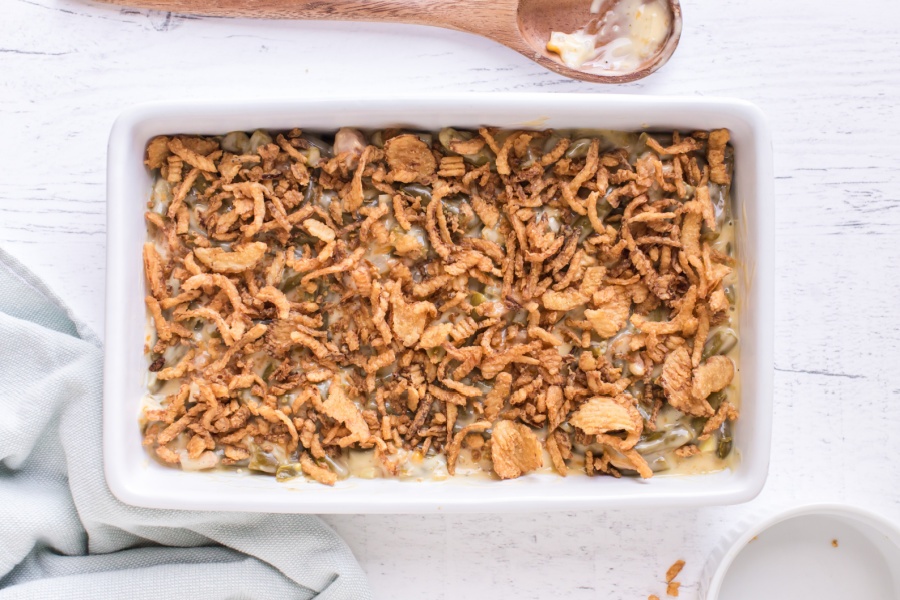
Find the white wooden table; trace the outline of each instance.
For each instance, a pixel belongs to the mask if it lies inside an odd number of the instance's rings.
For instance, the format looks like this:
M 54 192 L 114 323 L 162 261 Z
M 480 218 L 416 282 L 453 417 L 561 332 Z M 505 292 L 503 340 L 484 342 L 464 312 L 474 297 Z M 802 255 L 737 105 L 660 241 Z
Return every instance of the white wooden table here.
M 771 476 L 760 498 L 745 506 L 696 510 L 583 512 L 552 514 L 455 516 L 343 516 L 326 518 L 347 540 L 368 573 L 379 598 L 495 598 L 640 599 L 663 593 L 662 574 L 675 557 L 685 558 L 682 598 L 696 598 L 698 573 L 710 548 L 737 520 L 752 511 L 789 503 L 830 500 L 858 503 L 900 520 L 900 335 L 900 34 L 900 4 L 892 0 L 831 1 L 827 0 L 683 0 L 685 27 L 680 47 L 666 68 L 640 83 L 606 88 L 566 80 L 491 42 L 455 32 L 407 26 L 202 19 L 113 8 L 74 0 L 4 0 L 0 20 L 0 175 L 0 243 L 41 276 L 97 331 L 103 331 L 104 300 L 106 139 L 113 120 L 126 105 L 156 99 L 426 92 L 446 90 L 729 95 L 755 101 L 768 115 L 774 133 L 777 212 L 777 273 L 775 421 Z

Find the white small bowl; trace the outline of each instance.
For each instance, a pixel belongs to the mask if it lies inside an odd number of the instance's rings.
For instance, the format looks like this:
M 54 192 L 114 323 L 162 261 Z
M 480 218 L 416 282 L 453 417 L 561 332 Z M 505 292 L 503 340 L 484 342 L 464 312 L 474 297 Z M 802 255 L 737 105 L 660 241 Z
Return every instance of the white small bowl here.
M 900 598 L 900 525 L 860 508 L 845 505 L 815 504 L 779 512 L 727 537 L 707 563 L 699 597 L 708 600 L 791 600 L 811 598 L 818 600 L 895 600 Z

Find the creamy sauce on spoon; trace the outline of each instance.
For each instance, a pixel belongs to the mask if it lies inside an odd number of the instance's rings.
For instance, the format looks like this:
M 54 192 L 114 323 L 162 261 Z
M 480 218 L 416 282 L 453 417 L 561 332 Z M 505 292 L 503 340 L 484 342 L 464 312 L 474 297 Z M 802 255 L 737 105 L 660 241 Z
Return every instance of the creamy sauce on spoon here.
M 548 50 L 557 54 L 566 66 L 576 69 L 586 66 L 612 72 L 631 72 L 636 70 L 660 51 L 668 38 L 671 29 L 672 15 L 665 0 L 618 0 L 607 10 L 601 13 L 601 0 L 594 0 L 590 11 L 598 15 L 590 20 L 587 25 L 571 33 L 553 31 L 547 46 Z

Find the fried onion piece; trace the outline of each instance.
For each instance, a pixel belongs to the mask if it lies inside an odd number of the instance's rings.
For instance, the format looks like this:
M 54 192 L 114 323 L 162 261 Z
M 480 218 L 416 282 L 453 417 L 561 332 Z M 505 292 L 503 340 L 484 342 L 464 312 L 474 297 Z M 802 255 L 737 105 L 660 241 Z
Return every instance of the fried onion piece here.
M 319 466 L 307 453 L 303 453 L 300 458 L 300 463 L 303 473 L 318 482 L 326 485 L 333 486 L 337 481 L 337 475 L 329 469 Z
M 395 181 L 407 183 L 428 177 L 434 173 L 437 167 L 437 163 L 427 144 L 415 135 L 409 134 L 404 134 L 389 139 L 384 146 L 385 156 L 392 171 L 391 173 Z
M 692 397 L 697 401 L 704 401 L 712 393 L 722 390 L 730 384 L 735 374 L 734 363 L 729 357 L 719 355 L 711 357 L 693 371 Z
M 479 421 L 463 427 L 458 433 L 457 431 L 447 449 L 447 470 L 450 475 L 455 475 L 455 468 L 462 445 L 463 441 L 470 432 L 483 432 L 491 427 L 490 421 Z
M 666 356 L 660 378 L 660 383 L 663 388 L 666 397 L 670 405 L 683 413 L 701 417 L 709 417 L 715 412 L 705 399 L 705 397 L 697 399 L 692 393 L 692 369 L 691 354 L 685 346 L 681 346 Z
M 696 286 L 692 286 L 681 300 L 678 312 L 675 317 L 671 321 L 661 322 L 654 322 L 639 314 L 633 314 L 631 317 L 632 324 L 643 332 L 658 335 L 673 334 L 686 329 L 689 329 L 692 323 L 696 326 L 696 320 L 692 315 L 695 306 L 697 301 L 697 290 Z
M 168 143 L 167 147 L 170 152 L 180 157 L 186 163 L 200 170 L 213 173 L 217 172 L 217 168 L 213 160 L 196 152 L 191 149 L 186 147 L 180 138 L 173 138 Z
M 344 212 L 356 212 L 362 205 L 364 200 L 363 191 L 362 178 L 365 170 L 366 164 L 371 154 L 372 146 L 366 146 L 359 158 L 358 164 L 350 185 L 349 190 L 344 200 Z
M 198 247 L 194 249 L 194 255 L 204 265 L 216 273 L 237 274 L 253 268 L 263 256 L 267 249 L 267 244 L 259 241 L 233 246 L 233 251 L 227 251 L 217 247 L 208 248 Z
M 243 303 L 234 282 L 224 275 L 218 274 L 199 274 L 191 277 L 182 284 L 182 290 L 189 291 L 208 286 L 217 286 L 225 293 L 228 299 L 233 305 L 235 312 L 239 313 L 243 311 Z
M 627 323 L 631 308 L 631 298 L 626 288 L 622 286 L 609 286 L 593 294 L 593 301 L 597 309 L 588 309 L 584 310 L 585 317 L 590 323 L 595 332 L 602 338 L 610 338 L 617 334 Z
M 672 155 L 685 154 L 700 149 L 701 145 L 696 139 L 689 137 L 668 147 L 664 147 L 652 137 L 647 137 L 646 142 L 648 146 L 660 155 Z
M 528 344 L 514 346 L 502 353 L 494 354 L 484 359 L 480 366 L 482 377 L 487 380 L 493 379 L 509 364 L 513 362 L 519 362 L 529 364 L 541 364 L 537 359 L 527 357 L 526 355 L 542 348 L 542 342 L 535 341 Z
M 347 397 L 344 387 L 336 377 L 331 382 L 327 398 L 322 404 L 322 411 L 330 417 L 342 423 L 350 430 L 351 434 L 356 436 L 360 442 L 366 442 L 370 436 L 369 428 L 362 414 L 356 404 Z
M 542 295 L 541 300 L 545 309 L 556 311 L 568 311 L 583 305 L 587 302 L 589 297 L 580 291 L 572 288 L 557 292 L 559 291 L 548 290 Z
M 451 331 L 455 326 L 451 323 L 442 323 L 429 326 L 422 334 L 417 347 L 423 349 L 431 349 L 441 346 L 447 339 Z
M 290 316 L 291 304 L 283 292 L 273 286 L 264 286 L 257 294 L 257 299 L 265 302 L 269 302 L 275 305 L 279 319 L 286 319 Z
M 494 472 L 502 479 L 516 478 L 531 471 L 543 466 L 542 445 L 532 430 L 524 424 L 505 420 L 501 420 L 494 425 L 491 438 L 491 454 Z
M 653 472 L 643 456 L 633 449 L 624 452 L 620 452 L 616 449 L 612 447 L 604 446 L 605 454 L 609 464 L 619 469 L 635 470 L 642 479 L 647 479 L 653 477 Z
M 359 247 L 352 254 L 340 262 L 325 268 L 319 269 L 307 274 L 301 279 L 301 283 L 305 283 L 324 276 L 351 270 L 362 258 L 366 251 L 366 247 Z
M 150 291 L 156 299 L 162 300 L 168 297 L 164 277 L 162 265 L 162 260 L 154 245 L 148 242 L 143 245 L 143 257 L 145 274 L 150 287 Z
M 145 163 L 149 169 L 153 170 L 162 167 L 165 163 L 170 153 L 168 148 L 169 138 L 165 136 L 157 136 L 148 143 L 146 151 L 147 155 Z
M 564 477 L 568 475 L 568 468 L 563 458 L 557 439 L 556 434 L 548 434 L 545 441 L 545 446 L 551 458 L 551 461 L 555 469 L 560 475 Z
M 440 382 L 446 387 L 458 393 L 467 398 L 473 398 L 482 396 L 482 392 L 479 388 L 448 379 L 445 378 Z
M 462 155 L 474 155 L 481 151 L 485 144 L 484 139 L 476 137 L 469 140 L 454 140 L 449 143 L 451 151 L 455 152 Z
M 153 319 L 158 338 L 164 342 L 168 342 L 172 337 L 171 328 L 163 315 L 159 302 L 152 296 L 146 296 L 145 301 Z
M 498 417 L 506 401 L 510 396 L 512 381 L 512 377 L 510 373 L 506 372 L 501 372 L 495 377 L 493 388 L 487 393 L 484 403 L 484 417 L 490 421 L 495 421 Z
M 424 332 L 429 320 L 437 314 L 437 310 L 433 303 L 425 301 L 407 302 L 398 286 L 394 285 L 391 289 L 391 326 L 394 333 L 404 346 L 409 348 L 414 346 L 419 340 Z
M 724 159 L 725 157 L 725 149 L 730 138 L 730 132 L 726 129 L 713 130 L 709 133 L 707 157 L 710 168 L 710 172 L 709 177 L 711 182 L 723 185 L 727 185 L 731 182 Z
M 305 219 L 301 225 L 314 236 L 323 241 L 328 242 L 332 242 L 337 238 L 334 230 L 320 221 L 313 219 Z
M 598 397 L 592 398 L 580 406 L 578 410 L 568 419 L 571 424 L 588 434 L 596 436 L 598 442 L 615 447 L 623 452 L 633 448 L 640 438 L 643 427 L 643 420 L 640 413 L 635 406 L 631 398 L 626 396 L 620 396 L 615 398 L 605 397 Z M 625 439 L 620 438 L 614 435 L 608 435 L 612 432 L 625 432 Z

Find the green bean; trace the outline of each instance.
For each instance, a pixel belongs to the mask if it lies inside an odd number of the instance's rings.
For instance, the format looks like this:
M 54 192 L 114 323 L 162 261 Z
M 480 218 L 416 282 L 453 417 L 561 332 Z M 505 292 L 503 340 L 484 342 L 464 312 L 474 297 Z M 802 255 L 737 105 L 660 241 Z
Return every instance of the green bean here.
M 538 157 L 534 148 L 529 145 L 526 151 L 526 156 L 518 166 L 521 169 L 528 169 L 532 167 Z
M 568 148 L 565 153 L 565 157 L 572 159 L 573 158 L 582 158 L 586 157 L 592 141 L 590 138 L 581 138 L 574 141 Z
M 694 437 L 694 433 L 684 425 L 677 424 L 667 430 L 654 432 L 647 435 L 639 442 L 635 445 L 634 449 L 642 455 L 648 455 L 675 449 L 682 446 L 691 441 Z
M 716 451 L 717 458 L 723 459 L 727 458 L 731 453 L 733 449 L 733 438 L 731 421 L 726 420 L 719 429 L 719 439 Z
M 370 187 L 366 187 L 363 191 L 363 198 L 366 203 L 370 202 L 376 198 L 380 193 L 380 191 L 374 188 Z
M 299 463 L 289 463 L 291 464 L 280 465 L 276 467 L 275 474 L 276 481 L 283 482 L 297 478 L 303 474 L 302 469 Z
M 564 137 L 557 132 L 554 131 L 550 136 L 548 136 L 543 146 L 542 150 L 544 154 L 551 152 Z
M 487 300 L 485 296 L 481 293 L 476 292 L 476 293 L 471 294 L 470 299 L 470 303 L 473 307 L 477 307 L 483 303 Z
M 694 432 L 695 436 L 699 435 L 703 430 L 708 420 L 707 418 L 703 417 L 692 417 L 690 420 L 690 427 Z
M 321 157 L 321 153 L 320 149 L 312 145 L 307 151 L 306 149 L 307 162 L 310 167 L 314 167 L 318 166 Z
M 476 167 L 482 166 L 486 164 L 492 159 L 489 153 L 488 154 L 487 146 L 480 151 L 476 154 L 472 155 L 463 155 L 464 161 Z
M 734 305 L 736 300 L 735 291 L 733 286 L 726 286 L 723 290 L 725 295 L 728 300 L 730 304 Z
M 239 131 L 235 131 L 227 134 L 221 142 L 221 146 L 223 150 L 237 154 L 244 154 L 249 151 L 250 143 L 250 139 L 245 132 Z
M 262 378 L 264 381 L 268 382 L 270 377 L 275 369 L 275 363 L 270 362 L 263 371 Z
M 451 147 L 451 142 L 456 141 L 466 141 L 472 139 L 473 135 L 471 132 L 462 132 L 450 127 L 447 127 L 440 130 L 438 137 L 440 143 L 446 151 L 454 152 Z
M 152 393 L 157 393 L 162 388 L 165 383 L 165 381 L 157 379 L 158 378 L 153 377 L 153 381 L 148 385 L 148 390 Z
M 728 329 L 723 329 L 715 332 L 705 343 L 702 354 L 702 359 L 705 360 L 714 355 L 722 355 L 726 354 L 736 346 L 738 339 L 732 330 Z
M 719 391 L 713 393 L 707 397 L 707 401 L 713 409 L 717 409 L 721 404 L 727 397 L 727 393 L 724 391 Z
M 700 242 L 713 242 L 719 238 L 720 234 L 718 230 L 714 229 L 704 229 L 700 236 Z
M 198 194 L 201 194 L 207 190 L 210 184 L 203 175 L 196 178 L 194 183 L 192 187 Z
M 650 321 L 659 322 L 668 321 L 668 309 L 664 306 L 651 310 L 645 317 Z
M 336 474 L 338 479 L 342 480 L 349 477 L 350 473 L 348 468 L 342 459 L 337 459 L 326 454 L 320 462 L 324 462 L 332 472 Z
M 576 219 L 572 224 L 573 228 L 580 228 L 583 234 L 585 231 L 589 234 L 594 232 L 594 231 L 589 218 L 586 216 L 581 216 Z
M 304 134 L 302 137 L 314 147 L 318 148 L 322 156 L 329 158 L 333 156 L 333 145 L 326 142 L 322 139 L 320 137 L 308 134 Z
M 288 293 L 292 291 L 300 285 L 303 275 L 301 274 L 295 274 L 295 275 L 288 277 L 283 283 L 281 287 L 281 292 Z
M 642 132 L 638 138 L 638 149 L 649 149 L 647 142 L 651 137 L 647 132 Z
M 317 191 L 317 186 L 313 180 L 311 178 L 304 193 L 304 203 L 310 203 L 314 201 L 316 197 Z
M 280 461 L 272 453 L 266 452 L 258 447 L 252 451 L 250 461 L 248 465 L 248 469 L 270 473 L 276 473 Z
M 262 130 L 255 130 L 251 136 L 249 142 L 249 152 L 256 152 L 259 147 L 270 144 L 273 140 L 269 134 Z
M 409 184 L 402 187 L 403 191 L 411 196 L 420 198 L 426 205 L 430 202 L 432 195 L 431 190 L 427 187 L 420 184 Z
M 370 137 L 370 144 L 378 148 L 384 148 L 384 135 L 383 130 L 376 130 Z
M 459 154 L 450 148 L 453 141 L 467 141 L 475 137 L 474 133 L 467 131 L 459 131 L 449 127 L 443 129 L 439 132 L 438 139 L 442 147 L 447 151 Z M 481 166 L 487 163 L 490 159 L 489 149 L 485 146 L 480 151 L 475 154 L 463 155 L 465 162 L 477 166 Z
M 602 221 L 612 212 L 613 208 L 611 204 L 604 198 L 597 204 L 597 213 L 600 220 Z

